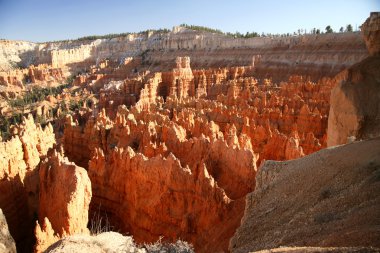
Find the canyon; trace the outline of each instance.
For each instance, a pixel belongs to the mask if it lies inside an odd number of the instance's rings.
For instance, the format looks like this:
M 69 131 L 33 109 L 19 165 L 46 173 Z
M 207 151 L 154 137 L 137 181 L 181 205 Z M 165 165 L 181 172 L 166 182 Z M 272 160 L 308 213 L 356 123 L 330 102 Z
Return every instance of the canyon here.
M 150 31 L 106 39 L 95 39 L 40 43 L 0 40 L 0 112 L 4 130 L 0 144 L 0 206 L 19 252 L 71 252 L 77 247 L 96 252 L 126 250 L 133 252 L 154 252 L 151 245 L 156 242 L 185 244 L 184 252 L 250 252 L 281 247 L 313 247 L 353 252 L 358 249 L 376 252 L 379 247 L 379 210 L 380 122 L 379 44 L 380 14 L 373 12 L 362 27 L 362 34 L 357 32 L 318 34 L 283 37 L 234 38 L 225 35 L 193 30 L 180 26 L 168 32 Z M 4 232 L 5 248 L 12 248 L 12 240 Z

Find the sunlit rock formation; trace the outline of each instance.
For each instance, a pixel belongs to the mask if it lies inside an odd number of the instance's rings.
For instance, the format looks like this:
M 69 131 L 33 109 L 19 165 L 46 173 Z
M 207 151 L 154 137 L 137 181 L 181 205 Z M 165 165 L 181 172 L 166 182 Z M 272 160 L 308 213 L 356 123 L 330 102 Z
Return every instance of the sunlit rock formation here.
M 41 163 L 39 170 L 40 181 L 39 208 L 39 219 L 42 229 L 37 222 L 36 233 L 37 243 L 36 248 L 36 252 L 42 252 L 50 245 L 54 243 L 56 238 L 71 235 L 88 233 L 87 225 L 88 221 L 88 211 L 92 193 L 90 180 L 85 169 L 81 168 L 70 162 L 64 157 L 62 153 L 53 150 L 52 154 L 48 155 L 47 159 Z
M 231 251 L 272 248 L 285 244 L 303 246 L 318 242 L 320 246 L 346 246 L 374 245 L 377 203 L 372 194 L 378 189 L 372 181 L 376 178 L 378 139 L 362 142 L 335 149 L 322 150 L 329 146 L 378 136 L 379 105 L 377 40 L 378 14 L 374 13 L 363 26 L 364 40 L 358 32 L 304 35 L 279 38 L 264 37 L 245 39 L 176 27 L 171 31 L 149 31 L 107 39 L 95 39 L 42 43 L 0 41 L 0 102 L 0 114 L 5 131 L 0 146 L 0 202 L 18 249 L 41 252 L 58 240 L 53 249 L 78 240 L 95 243 L 100 238 L 82 235 L 73 239 L 60 239 L 68 234 L 87 233 L 93 224 L 130 235 L 139 243 L 150 243 L 161 240 L 165 243 L 182 239 L 193 244 L 196 252 L 227 252 L 229 241 L 239 226 L 247 203 L 242 225 L 230 245 Z M 363 234 L 371 232 L 366 241 L 353 230 L 356 222 L 364 224 L 358 231 Z M 348 242 L 334 232 L 339 226 L 350 234 Z M 252 214 L 260 228 L 253 234 L 249 234 Z M 264 197 L 258 202 L 250 202 L 251 196 Z M 32 113 L 21 125 L 20 117 Z M 359 155 L 355 168 L 352 154 Z M 120 238 L 120 242 L 131 242 L 131 238 Z M 368 197 L 371 201 L 357 204 Z M 278 163 L 269 160 L 286 161 Z

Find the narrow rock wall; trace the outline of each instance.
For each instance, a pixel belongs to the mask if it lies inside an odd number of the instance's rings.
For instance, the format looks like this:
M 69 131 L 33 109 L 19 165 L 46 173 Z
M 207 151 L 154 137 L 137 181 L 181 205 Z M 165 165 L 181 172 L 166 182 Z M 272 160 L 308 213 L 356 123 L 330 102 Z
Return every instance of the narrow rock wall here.
M 0 187 L 1 191 L 0 198 L 0 207 L 3 211 L 8 221 L 10 231 L 16 242 L 19 251 L 27 250 L 32 246 L 34 221 L 37 217 L 38 207 L 38 191 L 39 185 L 38 166 L 41 157 L 47 154 L 48 149 L 52 147 L 55 142 L 55 138 L 52 127 L 50 124 L 43 130 L 40 125 L 36 126 L 30 114 L 19 127 L 14 128 L 14 136 L 11 140 L 0 143 Z

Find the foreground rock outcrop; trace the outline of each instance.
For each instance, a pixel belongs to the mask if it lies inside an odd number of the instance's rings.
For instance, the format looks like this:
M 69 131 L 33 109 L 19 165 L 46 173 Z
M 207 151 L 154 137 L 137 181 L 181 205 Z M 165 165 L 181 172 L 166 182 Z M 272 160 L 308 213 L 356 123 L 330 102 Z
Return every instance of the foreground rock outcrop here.
M 124 252 L 133 253 L 166 252 L 194 253 L 193 247 L 185 242 L 181 241 L 177 241 L 176 243 L 164 244 L 157 242 L 152 244 L 136 245 L 131 236 L 124 236 L 115 232 L 106 232 L 93 236 L 79 235 L 67 237 L 50 246 L 46 251 L 53 253 L 85 253 L 89 252 L 100 253 L 113 253 Z
M 4 215 L 1 209 L 0 210 L 0 252 L 7 253 L 16 253 L 16 246 L 14 241 L 12 237 L 9 232 L 7 223 Z
M 63 154 L 53 150 L 52 154 L 41 164 L 39 169 L 40 181 L 39 210 L 39 220 L 42 227 L 37 223 L 36 232 L 37 243 L 35 252 L 42 252 L 50 245 L 56 241 L 60 237 L 76 234 L 84 234 L 89 233 L 87 228 L 88 218 L 88 211 L 92 194 L 90 180 L 85 169 L 77 166 L 73 163 L 69 162 Z
M 176 243 L 166 244 L 159 242 L 149 244 L 137 245 L 134 242 L 132 237 L 126 236 L 122 236 L 121 234 L 113 232 L 106 232 L 104 233 L 93 236 L 78 235 L 66 237 L 50 246 L 47 251 L 51 253 L 85 253 L 89 252 L 110 253 L 126 252 L 131 253 L 146 253 L 169 252 L 190 253 L 194 252 L 193 248 L 185 242 L 181 241 L 177 241 Z M 252 252 L 255 253 L 331 253 L 360 253 L 364 252 L 369 253 L 378 253 L 380 249 L 372 247 L 283 247 L 279 248 Z
M 246 208 L 242 223 L 231 240 L 229 248 L 232 252 L 246 252 L 283 246 L 306 246 L 333 247 L 342 246 L 346 247 L 363 246 L 380 247 L 380 235 L 378 213 L 380 206 L 380 199 L 378 193 L 380 189 L 379 179 L 380 175 L 380 137 L 333 148 L 325 149 L 300 159 L 283 162 L 266 161 L 259 171 L 256 180 L 256 188 L 254 192 L 249 194 L 246 199 Z

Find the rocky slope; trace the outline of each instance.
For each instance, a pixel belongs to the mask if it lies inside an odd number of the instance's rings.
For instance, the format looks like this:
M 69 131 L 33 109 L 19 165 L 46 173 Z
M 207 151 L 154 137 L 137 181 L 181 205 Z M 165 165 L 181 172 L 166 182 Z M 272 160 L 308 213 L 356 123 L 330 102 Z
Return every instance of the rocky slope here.
M 380 189 L 379 179 L 380 167 L 380 138 L 344 145 L 342 146 L 323 150 L 300 159 L 284 162 L 266 161 L 258 172 L 255 191 L 249 194 L 246 199 L 246 210 L 241 224 L 230 243 L 230 252 L 246 252 L 282 246 L 318 246 L 322 247 L 353 246 L 371 246 L 380 247 L 379 240 L 380 235 L 378 213 L 380 206 L 380 199 L 377 193 Z

